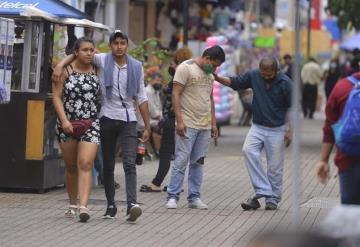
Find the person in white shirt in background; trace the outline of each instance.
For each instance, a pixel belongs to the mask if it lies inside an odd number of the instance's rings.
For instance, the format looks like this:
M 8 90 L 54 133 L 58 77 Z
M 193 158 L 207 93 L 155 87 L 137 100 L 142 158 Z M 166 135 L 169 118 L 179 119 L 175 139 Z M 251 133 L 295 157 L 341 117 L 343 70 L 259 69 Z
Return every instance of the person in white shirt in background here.
M 313 119 L 313 115 L 315 111 L 317 98 L 318 94 L 318 86 L 321 82 L 322 76 L 322 71 L 320 66 L 314 58 L 310 57 L 307 63 L 303 67 L 301 71 L 301 77 L 303 85 L 302 94 L 302 106 L 304 118 L 308 118 Z

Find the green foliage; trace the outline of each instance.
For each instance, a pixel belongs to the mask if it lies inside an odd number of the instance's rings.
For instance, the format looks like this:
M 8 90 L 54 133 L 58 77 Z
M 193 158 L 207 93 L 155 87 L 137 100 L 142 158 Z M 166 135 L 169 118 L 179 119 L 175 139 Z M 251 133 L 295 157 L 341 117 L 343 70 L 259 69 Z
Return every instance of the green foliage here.
M 339 26 L 345 29 L 349 29 L 354 28 L 357 30 L 360 30 L 360 17 L 359 13 L 360 7 L 360 0 L 329 0 L 328 3 L 328 8 L 331 13 L 332 14 L 338 17 L 338 22 Z
M 146 62 L 150 56 L 154 56 L 160 60 L 161 61 L 167 61 L 172 57 L 171 53 L 165 50 L 159 48 L 160 46 L 159 40 L 155 38 L 149 38 L 137 47 L 129 51 L 128 53 L 135 58 L 143 62 Z
M 147 82 L 152 79 L 153 73 L 160 73 L 162 77 L 164 82 L 168 81 L 170 78 L 167 72 L 167 65 L 170 61 L 172 57 L 172 53 L 166 50 L 160 48 L 160 44 L 158 39 L 154 38 L 149 38 L 137 47 L 132 49 L 127 52 L 135 58 L 143 62 L 144 69 L 145 75 L 145 81 Z

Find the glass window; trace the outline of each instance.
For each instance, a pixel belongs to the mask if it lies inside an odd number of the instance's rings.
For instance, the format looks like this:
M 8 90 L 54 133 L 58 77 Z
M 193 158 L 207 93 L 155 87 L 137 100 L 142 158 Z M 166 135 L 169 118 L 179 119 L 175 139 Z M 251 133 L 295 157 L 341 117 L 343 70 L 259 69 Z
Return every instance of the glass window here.
M 39 92 L 41 65 L 43 54 L 42 43 L 43 45 L 43 23 L 39 22 L 23 21 L 25 22 L 16 22 L 15 26 L 14 59 L 13 63 L 12 84 L 12 89 L 16 91 L 35 92 L 35 93 Z
M 13 58 L 11 82 L 11 89 L 16 91 L 20 91 L 21 89 L 22 67 L 23 63 L 24 45 L 24 26 L 25 26 L 24 22 L 17 22 L 19 21 L 15 22 L 15 26 L 14 30 L 15 38 L 13 48 Z

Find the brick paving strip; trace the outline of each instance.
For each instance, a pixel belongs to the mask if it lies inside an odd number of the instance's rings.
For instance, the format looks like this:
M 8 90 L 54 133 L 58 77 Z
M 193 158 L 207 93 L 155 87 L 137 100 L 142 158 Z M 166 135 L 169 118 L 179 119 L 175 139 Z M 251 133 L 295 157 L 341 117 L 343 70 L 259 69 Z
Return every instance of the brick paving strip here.
M 166 193 L 144 193 L 138 192 L 138 199 L 144 211 L 137 224 L 129 224 L 125 222 L 124 191 L 124 179 L 122 165 L 118 163 L 116 169 L 116 180 L 120 182 L 121 188 L 115 192 L 119 211 L 117 220 L 103 220 L 101 217 L 105 210 L 106 202 L 103 188 L 94 188 L 89 207 L 91 211 L 91 220 L 86 224 L 79 223 L 76 219 L 67 219 L 63 217 L 64 212 L 67 205 L 67 195 L 64 188 L 53 189 L 43 194 L 19 193 L 10 193 L 0 192 L 0 247 L 26 246 L 136 246 L 241 246 L 250 241 L 256 235 L 265 231 L 287 229 L 291 224 L 292 203 L 291 178 L 291 149 L 287 149 L 285 166 L 283 199 L 278 211 L 265 211 L 262 200 L 262 208 L 256 211 L 243 211 L 240 205 L 242 201 L 253 194 L 247 172 L 241 154 L 242 144 L 248 129 L 229 126 L 222 128 L 222 137 L 218 139 L 219 146 L 211 146 L 205 165 L 204 180 L 202 190 L 202 199 L 209 205 L 209 210 L 200 211 L 187 208 L 187 182 L 176 210 L 169 210 L 165 208 Z M 301 175 L 301 226 L 305 229 L 312 229 L 321 221 L 331 207 L 339 202 L 339 190 L 334 167 L 332 166 L 333 177 L 326 186 L 320 185 L 313 176 L 313 168 L 318 158 L 320 150 L 322 120 L 304 120 L 302 130 Z M 142 166 L 138 166 L 138 186 L 150 183 L 157 169 L 157 161 L 146 161 Z M 168 177 L 164 184 L 168 184 Z

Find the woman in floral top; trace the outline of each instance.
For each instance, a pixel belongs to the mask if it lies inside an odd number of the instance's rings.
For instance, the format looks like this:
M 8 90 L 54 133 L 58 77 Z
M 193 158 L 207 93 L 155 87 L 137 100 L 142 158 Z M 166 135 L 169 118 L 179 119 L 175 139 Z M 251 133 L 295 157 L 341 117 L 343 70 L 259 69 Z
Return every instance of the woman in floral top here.
M 91 191 L 92 183 L 92 167 L 100 140 L 100 131 L 97 107 L 97 102 L 99 91 L 99 80 L 95 69 L 91 63 L 94 57 L 95 47 L 93 41 L 87 38 L 82 38 L 77 40 L 74 46 L 74 51 L 75 59 L 64 72 L 60 83 L 53 83 L 53 103 L 58 116 L 57 125 L 57 136 L 62 152 L 66 167 L 66 173 L 65 182 L 70 202 L 70 206 L 65 213 L 65 217 L 75 217 L 77 212 L 77 199 L 78 193 L 80 202 L 79 213 L 80 222 L 86 222 L 90 217 L 87 205 Z M 79 135 L 75 135 L 73 120 L 88 120 L 89 126 L 83 134 Z

